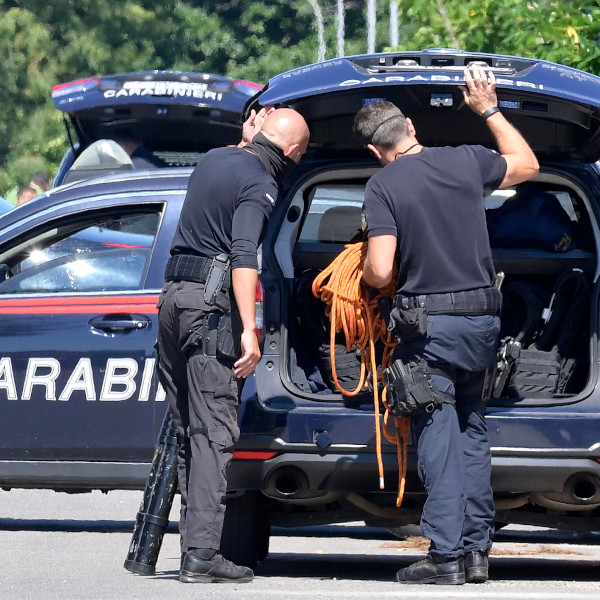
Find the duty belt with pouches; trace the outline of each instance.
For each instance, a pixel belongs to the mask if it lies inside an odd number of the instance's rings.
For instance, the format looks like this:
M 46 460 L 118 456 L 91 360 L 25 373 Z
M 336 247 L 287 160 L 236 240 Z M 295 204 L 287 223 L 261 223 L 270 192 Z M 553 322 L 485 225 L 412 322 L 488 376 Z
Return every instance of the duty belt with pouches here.
M 429 315 L 439 314 L 473 316 L 484 315 L 499 315 L 502 303 L 501 293 L 494 287 L 484 287 L 472 290 L 442 293 L 411 295 L 397 294 L 394 298 L 394 306 L 401 309 L 424 308 Z
M 220 254 L 212 258 L 181 254 L 170 257 L 165 270 L 165 281 L 189 281 L 204 284 L 204 300 L 208 305 L 216 307 L 227 312 L 231 307 L 229 293 L 231 286 L 231 274 L 229 256 L 225 254 Z
M 183 254 L 179 254 L 170 257 L 165 268 L 165 281 L 189 281 L 199 283 L 207 283 L 216 260 L 221 259 L 223 263 L 227 262 L 227 255 L 220 255 L 216 257 L 206 257 Z M 221 292 L 228 292 L 231 282 L 231 278 L 229 273 L 225 273 L 222 281 Z

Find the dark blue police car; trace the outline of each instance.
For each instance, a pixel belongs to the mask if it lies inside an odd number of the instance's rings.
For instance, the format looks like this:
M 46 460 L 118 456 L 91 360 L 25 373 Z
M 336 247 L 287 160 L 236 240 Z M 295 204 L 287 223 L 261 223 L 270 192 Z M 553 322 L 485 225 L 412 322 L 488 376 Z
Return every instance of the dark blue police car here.
M 54 185 L 82 178 L 82 172 L 88 177 L 104 170 L 132 169 L 132 165 L 117 154 L 93 154 L 87 149 L 100 140 L 113 140 L 124 134 L 142 143 L 147 151 L 166 166 L 182 166 L 195 164 L 203 152 L 213 147 L 239 143 L 240 136 L 240 114 L 246 101 L 263 86 L 256 83 L 213 74 L 175 71 L 145 71 L 87 78 L 59 85 L 53 88 L 52 97 L 55 107 L 63 112 L 71 147 L 64 157 L 55 178 Z M 85 150 L 91 155 L 90 160 L 80 159 Z M 72 169 L 76 158 L 80 162 Z
M 600 78 L 566 67 L 532 59 L 442 50 L 343 57 L 279 74 L 249 101 L 245 111 L 260 105 L 292 106 L 310 123 L 311 139 L 308 153 L 286 181 L 262 248 L 261 286 L 257 293 L 263 320 L 263 355 L 254 375 L 246 381 L 239 416 L 242 433 L 230 471 L 227 540 L 235 560 L 251 565 L 268 553 L 269 526 L 361 520 L 388 527 L 417 522 L 423 494 L 411 461 L 403 507 L 395 508 L 398 468 L 395 445 L 383 442 L 384 491 L 379 488 L 372 398 L 368 393 L 349 398 L 337 392 L 328 369 L 328 333 L 322 305 L 311 296 L 310 281 L 359 233 L 362 194 L 366 181 L 379 167 L 352 138 L 352 118 L 364 103 L 380 97 L 393 101 L 412 119 L 422 144 L 494 143 L 485 126 L 462 102 L 463 67 L 476 62 L 496 72 L 499 106 L 532 145 L 541 163 L 540 175 L 530 185 L 511 190 L 490 190 L 486 200 L 496 268 L 504 273 L 503 351 L 492 383 L 487 415 L 493 454 L 493 483 L 499 522 L 539 524 L 575 529 L 597 529 L 600 522 L 600 394 L 598 390 L 598 250 L 600 235 Z M 154 376 L 157 295 L 191 168 L 179 167 L 145 171 L 124 171 L 55 188 L 42 197 L 0 217 L 0 329 L 3 341 L 0 356 L 0 484 L 4 487 L 44 487 L 65 490 L 143 488 L 166 403 Z M 165 136 L 151 142 L 152 150 L 195 151 L 184 127 L 170 140 L 156 107 L 149 119 Z M 108 137 L 105 130 L 73 114 L 75 129 L 95 132 L 91 140 Z M 351 384 L 357 358 L 353 352 L 337 353 Z M 98 106 L 96 115 L 107 127 L 119 110 Z M 183 117 L 182 126 L 194 118 L 192 108 Z

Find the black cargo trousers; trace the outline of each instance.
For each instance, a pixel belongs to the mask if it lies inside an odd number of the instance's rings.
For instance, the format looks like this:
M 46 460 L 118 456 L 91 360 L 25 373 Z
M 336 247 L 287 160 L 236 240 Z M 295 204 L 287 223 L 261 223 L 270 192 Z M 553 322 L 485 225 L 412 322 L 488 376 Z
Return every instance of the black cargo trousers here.
M 204 284 L 185 281 L 166 282 L 157 304 L 159 311 L 157 344 L 158 360 L 157 368 L 159 379 L 166 393 L 178 432 L 179 445 L 178 464 L 178 482 L 181 499 L 180 529 L 182 554 L 193 548 L 208 548 L 219 550 L 225 511 L 225 497 L 227 486 L 226 471 L 232 457 L 234 444 L 240 436 L 237 422 L 238 384 L 233 372 L 232 359 L 206 355 L 203 340 L 203 329 L 209 316 L 219 310 L 203 301 Z
M 432 413 L 421 413 L 411 417 L 411 432 L 417 452 L 418 472 L 427 493 L 427 498 L 422 512 L 421 527 L 424 534 L 430 541 L 429 553 L 436 557 L 455 560 L 469 551 L 487 551 L 491 548 L 494 528 L 494 501 L 490 482 L 491 470 L 491 455 L 485 416 L 485 403 L 482 397 L 485 371 L 492 363 L 496 354 L 500 323 L 499 316 L 461 316 L 441 315 L 427 315 L 426 334 L 409 342 L 401 342 L 394 352 L 394 357 L 408 363 L 416 361 L 432 369 L 431 382 L 433 387 L 454 397 L 455 404 L 441 403 Z

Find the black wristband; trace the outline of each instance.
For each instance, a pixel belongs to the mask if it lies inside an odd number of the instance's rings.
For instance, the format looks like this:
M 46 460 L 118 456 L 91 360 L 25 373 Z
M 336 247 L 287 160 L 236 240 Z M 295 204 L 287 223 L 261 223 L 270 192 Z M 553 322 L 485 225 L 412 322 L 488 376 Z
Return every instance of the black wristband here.
M 501 111 L 500 110 L 497 106 L 488 109 L 483 113 L 481 114 L 481 118 L 485 121 L 491 116 L 496 113 Z

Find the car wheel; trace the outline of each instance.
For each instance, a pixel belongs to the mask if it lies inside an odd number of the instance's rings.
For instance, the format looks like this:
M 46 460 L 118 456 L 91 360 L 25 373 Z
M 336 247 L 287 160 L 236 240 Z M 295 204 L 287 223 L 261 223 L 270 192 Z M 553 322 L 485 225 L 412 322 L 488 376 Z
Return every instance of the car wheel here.
M 226 510 L 221 543 L 221 552 L 225 558 L 239 565 L 255 568 L 257 563 L 268 555 L 270 530 L 269 523 L 262 496 L 259 492 L 251 491 L 241 496 L 228 498 L 226 504 Z

